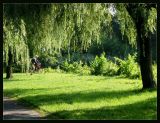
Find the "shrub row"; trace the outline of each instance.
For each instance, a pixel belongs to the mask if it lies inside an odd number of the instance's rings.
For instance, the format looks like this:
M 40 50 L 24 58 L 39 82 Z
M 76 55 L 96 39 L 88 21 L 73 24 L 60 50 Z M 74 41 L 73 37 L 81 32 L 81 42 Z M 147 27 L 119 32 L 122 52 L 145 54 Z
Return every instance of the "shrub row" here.
M 83 74 L 90 74 L 90 68 L 85 64 L 86 65 L 81 65 L 83 64 L 82 61 L 77 62 L 73 62 L 73 64 L 69 64 L 67 60 L 66 60 L 63 66 L 62 67 L 63 70 L 67 72 L 71 72 Z
M 42 68 L 44 68 L 44 72 L 48 72 L 46 73 L 53 72 L 63 72 L 84 74 L 101 75 L 107 76 L 120 75 L 130 78 L 141 78 L 140 69 L 140 68 L 137 62 L 136 61 L 137 56 L 136 52 L 132 57 L 129 53 L 128 55 L 128 58 L 123 60 L 117 57 L 111 57 L 113 58 L 107 57 L 106 57 L 105 53 L 103 53 L 99 56 L 93 57 L 95 56 L 87 54 L 83 56 L 83 55 L 78 54 L 74 53 L 76 54 L 72 54 L 71 59 L 68 61 L 67 55 L 66 57 L 59 56 L 59 54 L 54 54 L 46 55 L 48 54 L 43 54 L 39 59 L 42 64 Z M 155 62 L 153 66 L 153 70 L 155 77 L 156 79 L 157 77 L 157 66 Z M 20 72 L 21 68 L 18 66 L 14 66 L 13 72 Z
M 105 53 L 102 53 L 100 57 L 96 56 L 94 60 L 89 63 L 89 67 L 88 65 L 83 65 L 83 63 L 82 61 L 78 62 L 74 62 L 69 64 L 67 60 L 64 63 L 61 68 L 62 68 L 63 71 L 77 73 L 87 74 L 98 75 L 105 75 L 109 76 L 116 75 L 122 75 L 129 78 L 139 78 L 141 77 L 140 72 L 139 66 L 137 62 L 135 61 L 137 56 L 137 54 L 134 54 L 132 57 L 129 53 L 128 58 L 128 59 L 123 60 L 116 57 L 114 57 L 114 62 L 110 60 L 109 60 L 105 57 Z

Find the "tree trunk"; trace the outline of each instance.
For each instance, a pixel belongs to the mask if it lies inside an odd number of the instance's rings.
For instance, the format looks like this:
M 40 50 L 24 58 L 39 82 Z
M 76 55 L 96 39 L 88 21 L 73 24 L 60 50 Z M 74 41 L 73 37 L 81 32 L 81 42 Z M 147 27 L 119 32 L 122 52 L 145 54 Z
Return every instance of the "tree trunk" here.
M 8 54 L 9 58 L 8 61 L 8 65 L 6 69 L 6 78 L 8 79 L 13 77 L 12 72 L 13 58 L 13 56 L 9 48 L 9 53 Z
M 138 16 L 138 20 L 136 24 L 139 42 L 140 54 L 140 66 L 142 81 L 143 85 L 143 89 L 150 88 L 156 88 L 156 84 L 153 73 L 152 66 L 152 48 L 151 44 L 152 46 L 151 39 L 151 34 L 149 31 L 146 37 L 145 35 L 144 28 L 144 22 L 142 17 L 140 16 Z
M 154 88 L 156 87 L 156 83 L 154 77 L 152 67 L 152 57 L 151 46 L 151 42 L 150 35 L 148 35 L 148 37 L 144 39 L 143 43 L 139 43 L 144 46 L 144 49 L 142 49 L 144 50 L 140 49 L 140 65 L 142 79 L 143 85 L 144 90 L 146 88 Z M 144 42 L 144 45 L 143 44 Z
M 156 84 L 153 73 L 152 66 L 152 58 L 151 39 L 151 35 L 149 31 L 148 32 L 147 36 L 145 36 L 145 21 L 143 16 L 142 9 L 139 9 L 137 5 L 129 4 L 130 5 L 125 7 L 135 23 L 137 31 L 137 37 L 139 41 L 140 55 L 140 66 L 142 81 L 143 85 L 143 89 L 148 88 L 156 88 Z M 148 4 L 146 9 L 148 12 L 151 7 L 156 7 L 156 4 Z M 135 15 L 135 11 L 132 10 L 136 10 L 136 17 Z

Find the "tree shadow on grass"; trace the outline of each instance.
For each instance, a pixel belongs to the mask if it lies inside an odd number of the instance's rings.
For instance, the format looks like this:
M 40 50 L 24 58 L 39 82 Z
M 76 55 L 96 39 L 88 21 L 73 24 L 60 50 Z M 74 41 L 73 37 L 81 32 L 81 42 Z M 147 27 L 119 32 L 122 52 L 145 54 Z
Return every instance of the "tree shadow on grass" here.
M 11 82 L 15 81 L 15 82 L 19 81 L 24 82 L 25 81 L 29 81 L 33 79 L 25 79 L 21 78 L 17 79 L 13 78 L 7 79 L 8 78 L 3 78 L 3 82 Z
M 76 92 L 72 93 L 50 94 L 44 94 L 42 95 L 37 93 L 43 92 L 50 91 L 54 89 L 62 89 L 60 88 L 40 88 L 38 89 L 15 89 L 5 90 L 5 95 L 7 95 L 10 97 L 15 97 L 21 95 L 22 97 L 17 99 L 19 100 L 18 101 L 27 106 L 32 106 L 30 107 L 38 108 L 42 105 L 43 105 L 66 104 L 72 105 L 74 103 L 82 103 L 93 102 L 100 99 L 104 99 L 110 101 L 113 99 L 118 99 L 118 100 L 134 95 L 139 95 L 143 94 L 147 92 L 153 92 L 157 90 L 155 89 L 151 89 L 143 90 L 137 89 L 131 90 L 111 91 L 97 91 L 97 90 L 90 92 Z M 156 98 L 151 99 L 140 102 L 132 104 L 123 105 L 119 106 L 112 106 L 104 107 L 96 109 L 89 109 L 73 110 L 69 111 L 67 110 L 51 113 L 47 116 L 48 118 L 57 119 L 148 119 L 155 119 L 156 117 L 156 107 Z
M 131 104 L 117 106 L 113 106 L 103 107 L 95 109 L 89 109 L 71 110 L 65 110 L 52 113 L 51 113 L 45 117 L 49 119 L 63 120 L 61 119 L 70 120 L 68 119 L 77 120 L 148 120 L 156 120 L 157 118 L 156 100 L 156 98 L 151 98 L 144 101 L 139 102 Z
M 20 81 L 25 81 L 22 79 L 16 79 L 10 78 L 12 79 L 3 78 L 3 82 L 7 82 Z
M 21 100 L 25 100 L 34 104 L 38 106 L 45 105 L 62 104 L 69 104 L 85 102 L 92 102 L 98 100 L 104 99 L 110 101 L 113 99 L 118 99 L 118 100 L 134 95 L 140 95 L 146 92 L 152 92 L 157 90 L 155 89 L 141 90 L 137 89 L 131 90 L 111 91 L 101 91 L 93 90 L 90 92 L 82 91 L 70 93 L 66 93 L 54 94 L 52 91 L 52 94 L 47 93 L 48 94 L 42 94 L 42 92 L 46 93 L 48 91 L 49 92 L 53 90 L 60 89 L 62 88 L 40 88 L 38 89 L 9 89 L 4 91 L 4 95 L 11 97 L 18 97 L 19 95 L 23 97 L 17 99 Z

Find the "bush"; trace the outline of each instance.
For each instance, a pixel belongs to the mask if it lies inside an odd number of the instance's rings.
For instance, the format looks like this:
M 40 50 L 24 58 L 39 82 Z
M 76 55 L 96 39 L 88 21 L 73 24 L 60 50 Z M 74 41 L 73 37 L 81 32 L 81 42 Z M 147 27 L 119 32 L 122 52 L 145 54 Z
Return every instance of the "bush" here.
M 112 75 L 116 75 L 117 74 L 118 66 L 116 64 L 109 60 L 105 57 L 105 53 L 102 53 L 100 57 L 96 56 L 94 61 L 92 62 L 90 62 L 91 70 L 91 74 L 96 75 L 107 75 L 111 76 Z
M 82 63 L 83 65 L 82 61 L 78 62 L 73 62 L 73 64 L 69 64 L 66 58 L 64 65 L 62 67 L 63 70 L 67 72 L 73 72 L 78 73 L 81 68 L 82 68 Z
M 119 63 L 119 67 L 118 71 L 117 71 L 119 75 L 125 75 L 126 77 L 133 78 L 140 78 L 141 74 L 140 76 L 140 71 L 139 66 L 137 62 L 135 62 L 137 55 L 137 53 L 135 53 L 132 57 L 129 53 L 128 58 L 127 60 L 123 60 L 116 57 L 114 57 L 116 61 L 120 62 Z
M 82 68 L 82 64 L 83 64 L 81 60 L 78 64 L 78 62 L 73 62 L 73 70 L 71 71 L 78 73 L 79 73 Z
M 91 73 L 90 66 L 89 68 L 86 64 L 79 70 L 81 71 L 77 72 L 83 75 L 89 75 Z
M 112 76 L 113 75 L 117 75 L 117 72 L 119 68 L 118 65 L 117 65 L 111 61 L 107 60 L 106 69 L 105 73 L 103 74 L 105 75 Z
M 44 68 L 44 72 L 47 73 L 53 73 L 55 71 L 50 67 L 46 68 Z
M 58 65 L 56 69 L 56 72 L 60 73 L 61 72 L 62 72 L 59 65 Z
M 105 53 L 104 53 L 100 55 L 102 56 L 100 57 L 96 56 L 94 60 L 95 61 L 90 62 L 91 72 L 91 74 L 96 75 L 103 75 L 105 73 L 107 60 L 105 57 Z
M 90 67 L 86 65 L 88 64 L 86 64 L 83 66 L 82 67 L 83 63 L 82 61 L 77 62 L 73 62 L 73 64 L 69 64 L 67 60 L 68 59 L 66 59 L 62 68 L 65 72 L 71 72 L 80 74 L 85 75 L 91 74 L 90 73 Z
M 64 65 L 62 65 L 62 69 L 67 72 L 69 72 L 69 65 L 67 59 L 66 59 L 64 63 Z

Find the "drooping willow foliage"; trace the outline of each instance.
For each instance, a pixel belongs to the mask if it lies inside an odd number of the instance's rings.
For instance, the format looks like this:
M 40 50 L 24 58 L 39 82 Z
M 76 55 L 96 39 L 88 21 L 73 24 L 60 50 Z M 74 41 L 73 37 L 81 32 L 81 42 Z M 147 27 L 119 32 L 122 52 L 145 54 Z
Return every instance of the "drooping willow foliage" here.
M 13 56 L 13 62 L 15 62 L 22 65 L 22 72 L 29 69 L 29 53 L 28 46 L 26 44 L 26 32 L 25 23 L 23 19 L 15 15 L 16 16 L 8 16 L 6 11 L 3 11 L 3 59 L 6 63 L 7 66 L 8 64 L 8 57 L 9 51 Z
M 4 41 L 3 46 L 3 51 L 4 61 L 8 62 L 8 52 L 10 48 L 13 55 L 15 63 L 21 60 L 22 68 L 26 68 L 29 69 L 29 58 L 34 56 L 36 54 L 38 55 L 45 52 L 49 52 L 51 53 L 54 51 L 61 52 L 61 48 L 68 50 L 68 54 L 72 47 L 75 51 L 77 46 L 82 51 L 87 49 L 91 44 L 92 40 L 96 40 L 98 44 L 101 42 L 99 38 L 100 32 L 100 26 L 102 22 L 107 25 L 111 22 L 111 17 L 107 8 L 106 4 L 94 3 L 57 3 L 52 4 L 4 4 L 3 9 L 3 37 Z
M 22 64 L 22 68 L 27 69 L 29 68 L 29 58 L 35 55 L 39 55 L 45 52 L 49 52 L 51 53 L 55 51 L 60 52 L 63 50 L 67 50 L 69 54 L 71 50 L 81 52 L 86 51 L 89 46 L 90 46 L 92 42 L 96 41 L 97 43 L 101 43 L 100 37 L 101 29 L 101 25 L 105 25 L 109 27 L 112 19 L 111 15 L 109 12 L 108 8 L 111 4 L 99 3 L 54 3 L 50 4 L 4 4 L 3 7 L 3 52 L 4 60 L 7 64 L 8 60 L 8 53 L 10 49 L 14 57 L 14 61 Z M 129 15 L 125 7 L 126 4 L 113 4 L 117 10 L 117 15 L 120 20 L 120 26 L 122 34 L 127 36 L 131 44 L 136 44 L 136 36 L 137 36 L 135 24 L 132 19 Z M 149 12 L 140 7 L 147 16 L 146 21 L 147 26 L 145 26 L 147 30 L 153 31 L 155 29 L 156 19 L 156 9 L 152 8 Z
M 117 17 L 119 18 L 120 24 L 120 28 L 122 36 L 122 40 L 124 35 L 127 36 L 128 40 L 129 38 L 129 42 L 132 46 L 134 45 L 135 47 L 137 42 L 136 39 L 137 36 L 135 24 L 130 16 L 127 11 L 124 5 L 125 4 L 120 3 L 122 4 L 115 4 L 115 5 L 117 12 Z
M 81 45 L 81 51 L 86 50 L 91 44 L 91 40 L 93 40 L 93 37 L 96 38 L 97 43 L 100 43 L 99 37 L 100 33 L 100 25 L 103 21 L 105 24 L 109 24 L 111 20 L 111 17 L 108 10 L 106 6 L 103 6 L 103 4 L 96 4 L 90 3 L 92 4 L 76 3 L 61 3 L 55 4 L 57 3 L 53 4 L 49 4 L 51 5 L 44 9 L 44 8 L 40 7 L 39 14 L 36 13 L 32 15 L 32 19 L 34 20 L 34 23 L 31 19 L 29 25 L 27 22 L 28 30 L 28 40 L 30 37 L 30 39 L 29 43 L 33 46 L 34 46 L 33 52 L 38 53 L 51 51 L 56 51 L 60 52 L 62 48 L 64 49 L 71 50 L 72 47 L 75 50 L 77 46 L 80 47 Z M 45 6 L 42 4 L 38 6 Z M 29 15 L 28 17 L 27 15 L 28 19 L 29 21 Z M 37 48 L 34 47 L 36 46 Z
M 59 52 L 61 48 L 64 48 L 69 50 L 72 48 L 73 48 L 75 52 L 76 46 L 81 46 L 81 51 L 86 50 L 91 44 L 92 39 L 93 41 L 93 37 L 96 38 L 97 43 L 100 43 L 99 37 L 100 33 L 100 25 L 103 21 L 104 22 L 108 25 L 111 20 L 111 17 L 109 16 L 109 12 L 106 6 L 103 6 L 103 4 L 87 3 L 89 4 L 83 3 L 72 3 L 64 4 L 60 3 L 62 4 L 52 4 L 51 15 L 53 15 L 53 21 L 50 23 L 53 23 L 53 35 L 54 41 L 58 41 L 58 50 Z M 103 20 L 107 19 L 106 20 L 108 19 L 108 22 Z
M 122 35 L 126 35 L 128 37 L 130 45 L 135 45 L 136 47 L 137 39 L 137 28 L 135 24 L 136 24 L 138 20 L 137 19 L 137 14 L 139 14 L 140 13 L 144 20 L 143 27 L 141 27 L 144 33 L 143 35 L 146 36 L 148 36 L 148 32 L 154 33 L 156 31 L 157 23 L 157 11 L 156 7 L 151 7 L 154 4 L 148 4 L 142 3 L 136 4 L 138 3 L 131 3 L 133 4 L 125 3 L 126 4 L 120 3 L 122 4 L 114 4 L 114 8 L 115 7 L 117 11 L 117 15 L 120 21 L 120 26 Z M 130 8 L 132 14 L 131 16 L 126 8 L 128 8 L 127 7 Z M 154 5 L 155 6 L 156 6 L 156 4 Z

